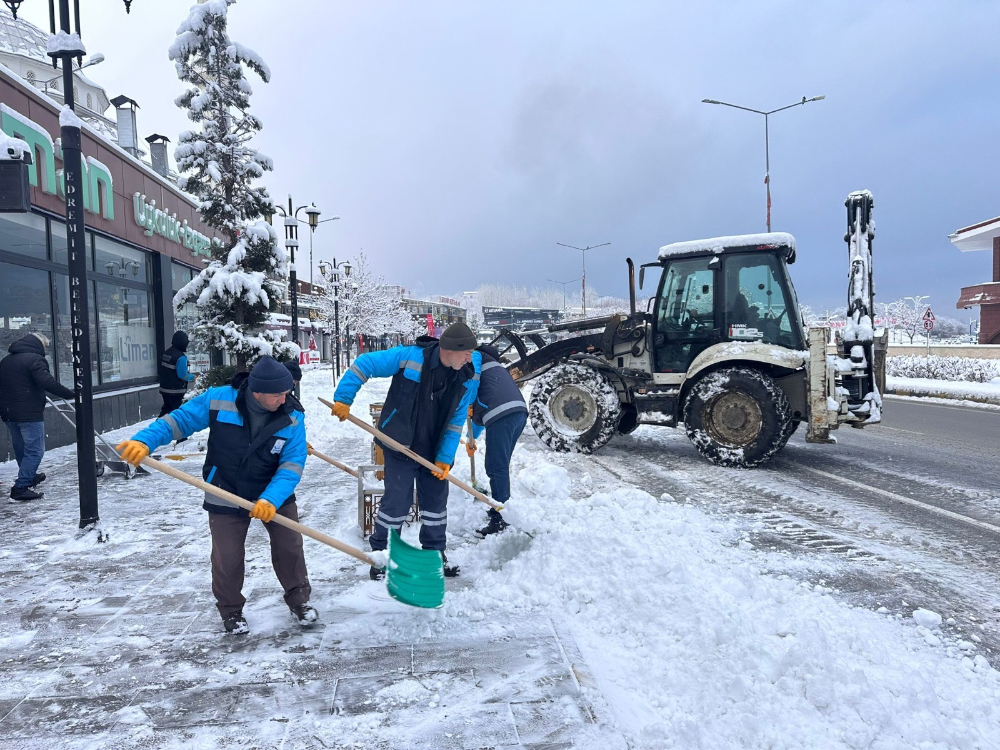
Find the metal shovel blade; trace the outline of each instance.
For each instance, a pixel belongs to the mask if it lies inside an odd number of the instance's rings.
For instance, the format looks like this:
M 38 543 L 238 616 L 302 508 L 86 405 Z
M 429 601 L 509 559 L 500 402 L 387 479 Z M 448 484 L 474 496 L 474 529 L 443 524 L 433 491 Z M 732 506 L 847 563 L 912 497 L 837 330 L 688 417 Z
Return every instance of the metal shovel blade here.
M 415 547 L 403 541 L 398 531 L 391 529 L 388 548 L 389 558 L 386 574 L 387 589 L 390 596 L 407 605 L 424 608 L 436 608 L 441 606 L 444 600 L 445 588 L 442 556 L 437 550 L 427 550 Z

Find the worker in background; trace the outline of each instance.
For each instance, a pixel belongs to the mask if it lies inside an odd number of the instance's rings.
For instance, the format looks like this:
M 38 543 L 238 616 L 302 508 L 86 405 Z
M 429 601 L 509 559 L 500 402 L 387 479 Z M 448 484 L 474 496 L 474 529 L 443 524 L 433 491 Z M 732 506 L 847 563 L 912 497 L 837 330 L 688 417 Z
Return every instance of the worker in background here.
M 247 499 L 258 498 L 250 512 L 206 492 L 203 508 L 208 511 L 212 545 L 212 587 L 226 632 L 236 634 L 249 633 L 249 626 L 242 612 L 246 600 L 242 593 L 245 570 L 245 541 L 252 517 L 263 521 L 270 539 L 272 565 L 284 592 L 284 601 L 299 624 L 305 628 L 319 620 L 316 610 L 308 604 L 311 592 L 304 556 L 302 534 L 272 522 L 276 514 L 298 522 L 295 489 L 300 480 L 307 456 L 304 415 L 285 400 L 294 385 L 288 369 L 267 355 L 261 358 L 249 373 L 238 373 L 228 385 L 209 389 L 116 447 L 124 460 L 136 466 L 156 448 L 172 440 L 184 439 L 208 426 L 209 434 L 203 477 L 209 483 Z
M 159 378 L 159 389 L 163 404 L 158 416 L 162 417 L 178 408 L 182 403 L 189 384 L 195 379 L 194 375 L 188 372 L 188 360 L 186 355 L 189 339 L 187 333 L 182 330 L 178 330 L 173 335 L 170 346 L 161 357 L 158 370 Z
M 473 456 L 477 448 L 476 441 L 485 429 L 486 437 L 485 469 L 490 481 L 490 492 L 493 499 L 501 504 L 506 504 L 510 497 L 510 462 L 515 445 L 526 425 L 528 410 L 519 387 L 501 361 L 499 351 L 486 343 L 477 348 L 482 357 L 480 384 L 476 400 L 469 413 L 472 420 L 472 432 L 465 447 L 469 456 Z M 476 532 L 482 537 L 501 532 L 508 526 L 499 512 L 491 508 L 488 512 L 488 524 Z
M 378 429 L 422 457 L 436 464 L 438 470 L 433 472 L 406 456 L 381 443 L 384 452 L 385 488 L 369 541 L 373 551 L 386 550 L 389 529 L 400 530 L 412 507 L 415 481 L 419 500 L 421 526 L 419 537 L 422 548 L 440 550 L 444 563 L 444 574 L 449 577 L 458 576 L 458 566 L 448 566 L 445 553 L 447 520 L 448 476 L 459 444 L 468 409 L 474 401 L 479 386 L 480 354 L 474 351 L 477 344 L 476 336 L 464 323 L 458 322 L 448 327 L 439 338 L 420 336 L 415 344 L 360 355 L 342 377 L 335 392 L 332 413 L 342 421 L 346 419 L 358 389 L 372 377 L 391 377 L 392 381 L 381 412 Z M 384 570 L 373 566 L 369 574 L 374 581 L 384 577 Z

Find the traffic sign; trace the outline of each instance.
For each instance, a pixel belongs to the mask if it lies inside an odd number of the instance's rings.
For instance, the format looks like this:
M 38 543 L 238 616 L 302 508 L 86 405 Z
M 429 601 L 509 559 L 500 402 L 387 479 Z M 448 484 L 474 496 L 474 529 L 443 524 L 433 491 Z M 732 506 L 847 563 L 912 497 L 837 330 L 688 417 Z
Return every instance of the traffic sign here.
M 936 320 L 936 319 L 930 307 L 928 307 L 923 316 L 923 320 L 932 322 Z
M 923 326 L 926 331 L 931 331 L 934 327 L 934 319 L 925 319 L 923 322 Z

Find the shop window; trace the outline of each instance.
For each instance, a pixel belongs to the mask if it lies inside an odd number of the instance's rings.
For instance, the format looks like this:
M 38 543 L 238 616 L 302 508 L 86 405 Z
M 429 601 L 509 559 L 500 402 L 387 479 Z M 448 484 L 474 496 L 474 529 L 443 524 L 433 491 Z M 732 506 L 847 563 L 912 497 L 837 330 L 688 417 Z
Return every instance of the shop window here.
M 60 383 L 73 389 L 72 344 L 72 333 L 69 288 L 69 278 L 66 274 L 53 273 L 54 298 L 53 303 L 56 333 L 53 346 L 57 364 L 55 374 Z M 95 386 L 100 383 L 97 368 L 98 352 L 94 286 L 91 281 L 88 298 L 90 331 L 90 339 L 92 382 Z
M 142 251 L 100 236 L 95 236 L 95 271 L 99 274 L 130 281 L 147 282 L 151 278 L 149 254 Z
M 47 259 L 45 232 L 45 221 L 44 217 L 31 213 L 23 214 L 6 214 L 0 217 L 0 250 L 43 260 Z
M 7 355 L 9 345 L 27 334 L 37 332 L 43 334 L 52 341 L 53 337 L 52 312 L 48 272 L 7 263 L 0 262 L 0 357 Z M 46 357 L 51 370 L 53 365 L 52 346 L 46 349 Z
M 52 218 L 50 225 L 51 258 L 55 262 L 64 265 L 68 264 L 68 253 L 67 232 L 65 223 Z M 93 236 L 92 232 L 86 232 L 86 246 L 87 270 L 93 270 Z
M 175 309 L 175 330 L 182 330 L 188 333 L 190 339 L 187 353 L 189 369 L 194 372 L 206 372 L 210 367 L 210 355 L 208 350 L 194 334 L 194 330 L 197 324 L 197 308 L 193 302 L 188 302 L 179 309 Z M 171 262 L 172 289 L 175 294 L 197 275 L 198 271 L 178 263 Z
M 156 330 L 148 291 L 97 281 L 95 295 L 98 314 L 98 330 L 101 380 L 101 384 L 156 376 L 158 359 L 156 344 Z

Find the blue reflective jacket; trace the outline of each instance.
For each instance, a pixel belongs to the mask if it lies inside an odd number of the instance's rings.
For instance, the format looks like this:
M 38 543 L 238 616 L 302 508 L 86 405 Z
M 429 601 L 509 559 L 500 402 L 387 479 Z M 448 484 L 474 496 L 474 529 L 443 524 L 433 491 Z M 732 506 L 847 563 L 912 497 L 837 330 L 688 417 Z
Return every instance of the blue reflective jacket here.
M 420 396 L 420 382 L 425 363 L 425 353 L 436 340 L 421 336 L 421 344 L 395 347 L 385 351 L 367 353 L 359 356 L 340 379 L 333 400 L 351 405 L 359 389 L 370 377 L 393 377 L 392 383 L 381 412 L 379 430 L 409 448 L 413 440 Z M 434 460 L 453 465 L 469 407 L 473 404 L 478 390 L 482 357 L 479 352 L 473 352 L 471 365 L 465 365 L 460 372 L 466 377 L 456 405 L 438 441 Z
M 179 408 L 159 419 L 133 437 L 153 450 L 169 441 L 185 438 L 202 429 L 210 428 L 203 478 L 210 483 L 253 502 L 263 498 L 278 507 L 290 499 L 294 502 L 294 492 L 301 478 L 307 456 L 307 448 L 304 415 L 288 401 L 276 411 L 262 431 L 251 441 L 245 402 L 247 396 L 246 379 L 237 376 L 233 385 L 212 388 L 185 403 Z M 246 511 L 217 498 L 206 496 L 204 507 L 208 510 L 246 515 Z

